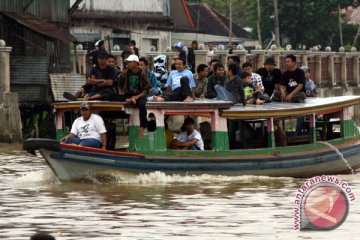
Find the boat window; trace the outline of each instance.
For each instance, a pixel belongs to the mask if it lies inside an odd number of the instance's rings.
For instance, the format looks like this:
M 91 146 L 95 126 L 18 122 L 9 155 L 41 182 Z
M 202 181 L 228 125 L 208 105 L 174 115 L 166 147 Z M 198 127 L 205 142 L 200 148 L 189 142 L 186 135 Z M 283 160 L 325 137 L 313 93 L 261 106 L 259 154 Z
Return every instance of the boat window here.
M 76 118 L 80 116 L 80 112 L 78 111 L 67 111 L 63 113 L 62 118 L 62 128 L 65 135 L 69 133 L 70 133 L 72 125 Z
M 310 123 L 311 115 L 302 115 L 297 117 L 277 119 L 274 121 L 275 129 L 276 130 L 276 124 L 281 127 L 285 131 L 287 144 L 288 146 L 297 145 L 308 144 L 312 142 Z M 339 112 L 327 114 L 319 115 L 315 115 L 315 127 L 316 141 L 325 141 L 342 137 L 341 136 L 340 129 L 340 118 Z M 276 146 L 283 145 L 277 141 L 276 141 Z M 277 136 L 276 131 L 275 132 L 275 139 Z
M 195 123 L 195 130 L 197 130 L 201 135 L 202 139 L 204 143 L 204 150 L 211 150 L 212 148 L 211 140 L 212 132 L 211 125 L 211 121 L 210 117 L 199 116 L 189 115 L 185 116 L 181 115 L 181 116 L 177 115 L 173 116 L 172 115 L 168 116 L 168 114 L 165 118 L 165 130 L 167 145 L 168 149 L 174 149 L 174 147 L 172 143 L 180 133 L 182 131 L 181 128 L 185 118 L 189 117 L 193 119 Z
M 110 150 L 127 150 L 129 144 L 128 141 L 128 125 L 129 115 L 124 112 L 118 111 L 102 111 L 98 114 L 103 118 L 107 132 L 107 149 Z
M 331 140 L 334 139 L 341 138 L 342 136 L 340 124 L 340 114 L 341 113 L 337 112 L 335 113 L 331 113 L 322 115 L 318 115 L 316 118 L 316 130 L 319 136 L 318 140 L 325 141 Z
M 228 127 L 228 131 L 229 147 L 231 149 L 241 149 L 258 148 L 262 148 L 267 147 L 267 132 L 266 119 L 247 119 L 243 120 L 233 119 L 229 119 L 227 123 Z

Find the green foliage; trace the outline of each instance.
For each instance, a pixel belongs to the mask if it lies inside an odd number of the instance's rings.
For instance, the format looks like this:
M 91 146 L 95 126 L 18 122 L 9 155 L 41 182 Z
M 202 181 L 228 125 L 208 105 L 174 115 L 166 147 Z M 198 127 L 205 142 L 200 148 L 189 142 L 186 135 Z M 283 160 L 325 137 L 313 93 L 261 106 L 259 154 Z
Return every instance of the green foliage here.
M 295 48 L 301 44 L 308 48 L 318 44 L 324 47 L 328 45 L 337 50 L 340 45 L 339 34 L 338 9 L 338 3 L 341 8 L 352 6 L 355 2 L 351 0 L 278 0 L 278 5 L 280 32 L 283 46 L 289 43 Z M 252 34 L 252 38 L 257 38 L 257 1 L 253 0 L 246 0 L 238 1 L 232 0 L 233 5 L 233 21 L 244 27 L 250 27 L 253 29 Z M 274 16 L 273 1 L 269 0 L 259 0 L 261 7 L 261 31 L 263 42 L 265 46 L 271 38 L 274 31 Z M 205 3 L 214 8 L 219 12 L 227 16 L 229 15 L 228 4 L 230 0 L 193 0 L 187 2 L 200 2 Z M 354 25 L 342 24 L 343 32 L 343 39 L 344 45 L 350 44 L 351 46 L 358 27 Z

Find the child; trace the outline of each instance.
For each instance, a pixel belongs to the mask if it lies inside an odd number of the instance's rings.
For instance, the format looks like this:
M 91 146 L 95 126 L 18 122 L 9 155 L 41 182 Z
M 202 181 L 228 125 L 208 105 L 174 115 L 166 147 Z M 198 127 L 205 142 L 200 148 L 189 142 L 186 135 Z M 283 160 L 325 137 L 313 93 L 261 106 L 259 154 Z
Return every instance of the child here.
M 313 80 L 310 79 L 310 69 L 306 66 L 302 66 L 300 69 L 304 71 L 305 75 L 305 86 L 306 96 L 309 97 L 316 97 L 317 95 L 316 86 L 313 81 Z
M 246 104 L 263 104 L 265 101 L 261 99 L 263 94 L 262 95 L 261 86 L 259 85 L 255 85 L 257 86 L 253 87 L 251 80 L 252 75 L 249 73 L 244 71 L 240 75 L 243 81 L 245 98 Z

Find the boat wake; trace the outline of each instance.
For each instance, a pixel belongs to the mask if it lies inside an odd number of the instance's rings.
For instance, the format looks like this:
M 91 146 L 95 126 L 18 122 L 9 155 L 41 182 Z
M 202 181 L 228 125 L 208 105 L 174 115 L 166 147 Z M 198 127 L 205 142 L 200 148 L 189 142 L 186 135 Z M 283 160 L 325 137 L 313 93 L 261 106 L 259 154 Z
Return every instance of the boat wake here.
M 44 169 L 42 170 L 32 171 L 25 174 L 19 177 L 13 182 L 15 186 L 22 186 L 20 187 L 29 186 L 36 186 L 40 184 L 38 183 L 45 184 L 57 184 L 61 182 L 54 176 L 54 175 L 50 169 Z
M 159 171 L 143 174 L 132 174 L 127 172 L 117 171 L 108 171 L 100 174 L 88 175 L 81 178 L 72 180 L 71 182 L 94 184 L 112 183 L 119 184 L 163 185 L 172 184 L 213 183 L 227 183 L 231 182 L 244 183 L 250 183 L 267 184 L 275 182 L 292 182 L 297 180 L 295 178 L 287 177 L 252 176 L 254 175 L 236 176 L 212 175 L 207 174 L 197 175 L 177 175 L 179 174 L 168 175 L 163 172 Z M 53 174 L 49 168 L 44 170 L 34 171 L 20 177 L 16 180 L 15 184 L 19 186 L 35 186 L 40 183 L 45 184 L 57 184 L 61 183 Z M 359 179 L 360 173 L 356 171 L 354 175 L 338 175 L 344 180 L 351 181 Z
M 154 184 L 158 185 L 175 184 L 203 183 L 211 183 L 236 182 L 245 182 L 243 183 L 252 182 L 268 182 L 269 180 L 276 181 L 286 181 L 291 180 L 294 178 L 286 177 L 277 177 L 279 178 L 264 176 L 234 176 L 212 175 L 205 174 L 201 175 L 179 175 L 175 174 L 171 175 L 168 175 L 163 172 L 157 171 L 145 174 L 141 174 L 137 175 L 119 171 L 115 171 L 113 172 L 103 173 L 100 175 L 87 176 L 86 179 L 92 181 L 93 183 L 104 182 L 109 182 L 127 184 Z

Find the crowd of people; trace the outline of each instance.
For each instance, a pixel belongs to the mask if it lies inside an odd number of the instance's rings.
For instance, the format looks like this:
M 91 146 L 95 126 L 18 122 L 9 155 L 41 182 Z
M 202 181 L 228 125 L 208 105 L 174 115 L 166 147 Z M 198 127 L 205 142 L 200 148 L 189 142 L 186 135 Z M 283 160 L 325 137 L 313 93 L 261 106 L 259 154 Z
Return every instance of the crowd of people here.
M 139 51 L 134 40 L 130 41 L 126 46 L 122 54 L 125 69 L 120 69 L 116 64 L 115 57 L 105 50 L 104 41 L 96 42 L 96 49 L 93 53 L 93 67 L 85 84 L 75 93 L 64 92 L 64 97 L 72 101 L 82 97 L 84 101 L 95 100 L 122 101 L 135 105 L 139 110 L 140 126 L 139 135 L 141 139 L 147 126 L 147 118 L 146 101 L 173 101 L 188 102 L 205 98 L 212 99 L 231 101 L 235 104 L 245 105 L 250 104 L 265 104 L 271 102 L 284 102 L 303 103 L 307 97 L 316 97 L 317 93 L 315 84 L 310 78 L 310 69 L 306 66 L 298 68 L 295 55 L 287 55 L 284 62 L 286 70 L 282 73 L 277 67 L 273 58 L 266 58 L 264 66 L 255 71 L 251 62 L 244 62 L 241 66 L 239 57 L 235 55 L 229 55 L 226 67 L 215 58 L 213 44 L 208 44 L 208 51 L 206 62 L 199 63 L 195 61 L 195 55 L 194 51 L 198 49 L 198 43 L 194 40 L 186 54 L 184 43 L 178 42 L 172 47 L 177 54 L 173 59 L 172 70 L 167 73 L 165 57 L 161 55 L 154 59 L 155 69 L 150 69 L 149 59 L 143 57 L 139 58 Z M 81 111 L 83 120 L 75 121 L 77 126 L 73 127 L 70 135 L 66 136 L 63 141 L 81 143 L 81 136 L 89 136 L 83 132 L 84 128 L 80 123 L 84 124 L 88 121 L 85 114 L 90 107 L 83 105 Z M 107 139 L 102 139 L 102 131 L 96 137 L 97 143 L 90 146 L 104 147 Z M 80 139 L 72 139 L 80 135 Z M 178 144 L 175 146 L 182 146 L 185 144 Z M 94 124 L 99 122 L 94 120 Z

